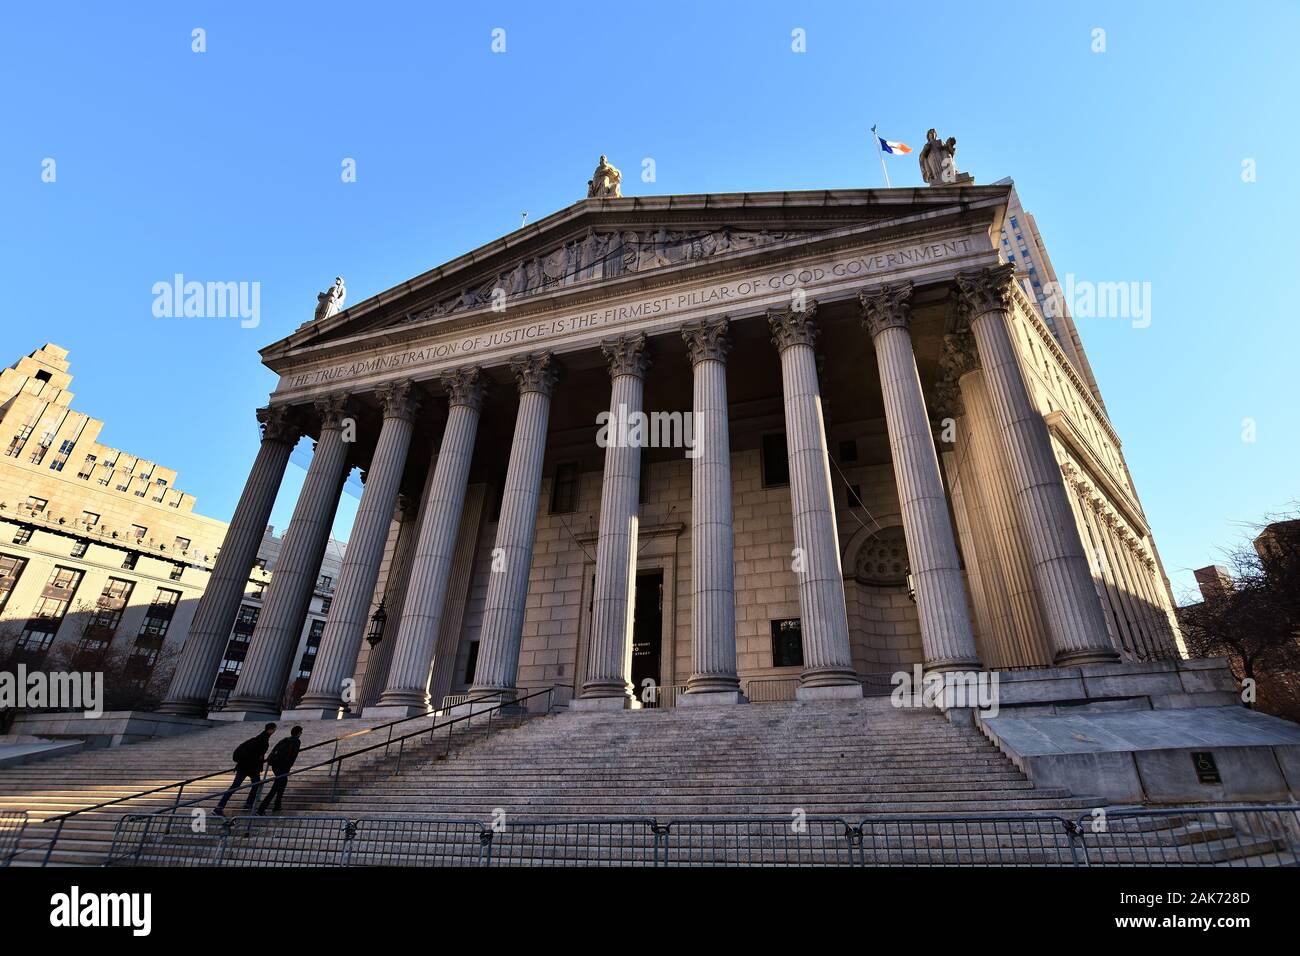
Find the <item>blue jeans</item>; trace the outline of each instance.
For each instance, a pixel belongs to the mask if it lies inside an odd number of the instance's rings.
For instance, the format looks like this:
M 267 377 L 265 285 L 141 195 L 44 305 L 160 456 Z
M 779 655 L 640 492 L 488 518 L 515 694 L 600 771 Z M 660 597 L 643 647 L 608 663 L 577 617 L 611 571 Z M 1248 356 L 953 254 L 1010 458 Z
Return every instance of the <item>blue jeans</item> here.
M 229 788 L 223 795 L 216 808 L 219 811 L 223 811 L 230 798 L 238 789 L 245 779 L 251 780 L 255 784 L 249 790 L 245 807 L 245 811 L 251 811 L 254 807 L 260 787 L 260 769 L 253 769 L 249 770 L 237 768 L 233 782 Z

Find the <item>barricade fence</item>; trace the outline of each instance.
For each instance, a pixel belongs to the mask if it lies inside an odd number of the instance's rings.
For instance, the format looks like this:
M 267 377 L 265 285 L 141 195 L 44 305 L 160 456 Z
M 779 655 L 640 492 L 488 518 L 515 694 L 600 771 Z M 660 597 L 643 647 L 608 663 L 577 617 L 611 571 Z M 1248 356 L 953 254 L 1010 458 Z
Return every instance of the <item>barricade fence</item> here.
M 107 866 L 260 866 L 319 867 L 428 866 L 1110 866 L 1300 866 L 1300 808 L 1292 806 L 1235 807 L 1107 810 L 1071 817 L 1055 814 L 1009 814 L 969 816 L 883 814 L 854 819 L 821 816 L 692 818 L 661 821 L 648 817 L 517 821 L 505 813 L 490 821 L 424 817 L 216 817 L 198 810 L 187 813 L 132 814 L 119 819 Z

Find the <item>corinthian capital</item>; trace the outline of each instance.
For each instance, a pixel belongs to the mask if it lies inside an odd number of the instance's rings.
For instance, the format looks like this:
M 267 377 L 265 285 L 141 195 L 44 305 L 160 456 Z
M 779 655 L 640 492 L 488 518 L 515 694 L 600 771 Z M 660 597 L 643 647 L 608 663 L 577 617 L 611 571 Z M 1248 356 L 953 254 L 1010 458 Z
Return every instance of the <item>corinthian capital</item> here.
M 862 290 L 859 295 L 862 312 L 861 320 L 864 327 L 873 339 L 886 329 L 895 328 L 907 329 L 910 322 L 910 302 L 913 286 L 910 280 L 896 283 L 881 285 Z
M 559 365 L 552 352 L 528 354 L 512 361 L 510 365 L 515 377 L 519 393 L 536 392 L 549 397 L 559 376 Z
M 804 310 L 781 310 L 769 309 L 767 313 L 772 342 L 780 353 L 793 346 L 800 345 L 814 346 L 818 331 L 815 319 L 817 305 L 815 301 L 810 301 Z
M 940 361 L 940 368 L 944 376 L 958 380 L 965 374 L 982 368 L 974 336 L 967 327 L 945 336 Z
M 730 349 L 730 341 L 728 335 L 728 321 L 725 317 L 716 320 L 699 322 L 686 325 L 680 330 L 686 345 L 692 366 L 708 361 L 726 362 L 727 353 Z
M 269 405 L 256 410 L 256 416 L 261 428 L 263 441 L 279 442 L 291 445 L 295 444 L 302 435 L 300 419 L 292 407 L 284 405 Z
M 636 333 L 602 341 L 601 348 L 608 365 L 611 379 L 623 375 L 632 375 L 643 379 L 650 365 L 650 356 L 646 337 L 644 333 Z
M 961 272 L 956 275 L 959 307 L 972 319 L 990 311 L 1007 311 L 1013 294 L 1014 267 L 1010 262 L 995 266 Z
M 351 417 L 354 411 L 352 400 L 346 393 L 333 393 L 315 401 L 314 406 L 320 421 L 322 430 L 343 428 L 344 419 Z
M 479 366 L 466 366 L 443 373 L 440 380 L 447 393 L 449 407 L 460 405 L 477 410 L 481 409 L 482 401 L 487 385 L 486 375 Z
M 408 379 L 380 386 L 376 391 L 376 395 L 381 403 L 384 417 L 413 420 L 421 402 L 421 394 L 413 381 Z

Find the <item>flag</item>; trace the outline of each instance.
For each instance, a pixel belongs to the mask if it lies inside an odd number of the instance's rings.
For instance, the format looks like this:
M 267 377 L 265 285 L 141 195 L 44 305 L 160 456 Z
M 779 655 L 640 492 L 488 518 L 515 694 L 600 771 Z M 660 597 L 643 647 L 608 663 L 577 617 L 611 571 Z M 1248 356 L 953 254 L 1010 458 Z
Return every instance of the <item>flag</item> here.
M 888 141 L 882 138 L 878 137 L 883 152 L 889 154 L 907 154 L 912 152 L 912 148 L 901 142 Z

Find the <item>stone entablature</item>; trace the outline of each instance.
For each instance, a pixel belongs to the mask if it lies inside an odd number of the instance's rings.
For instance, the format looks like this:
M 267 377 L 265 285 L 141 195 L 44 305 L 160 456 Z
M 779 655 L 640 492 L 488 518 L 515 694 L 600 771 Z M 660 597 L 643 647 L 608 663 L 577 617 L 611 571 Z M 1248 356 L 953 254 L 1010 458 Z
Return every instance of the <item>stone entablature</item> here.
M 604 338 L 633 328 L 651 335 L 726 313 L 736 319 L 760 315 L 770 308 L 787 308 L 795 289 L 826 303 L 855 298 L 862 287 L 885 276 L 909 279 L 919 285 L 935 282 L 960 270 L 991 262 L 996 253 L 984 230 L 941 234 L 920 243 L 865 246 L 829 257 L 796 258 L 781 270 L 749 270 L 733 278 L 666 291 L 661 295 L 613 298 L 601 307 L 522 321 L 516 319 L 485 325 L 480 323 L 495 316 L 490 310 L 470 332 L 433 331 L 408 350 L 350 354 L 348 362 L 284 371 L 272 399 L 276 402 L 297 402 L 338 387 L 369 389 L 392 378 L 411 377 L 421 380 L 435 377 L 440 370 L 466 363 L 503 364 L 520 351 L 545 347 L 561 352 L 588 349 Z

